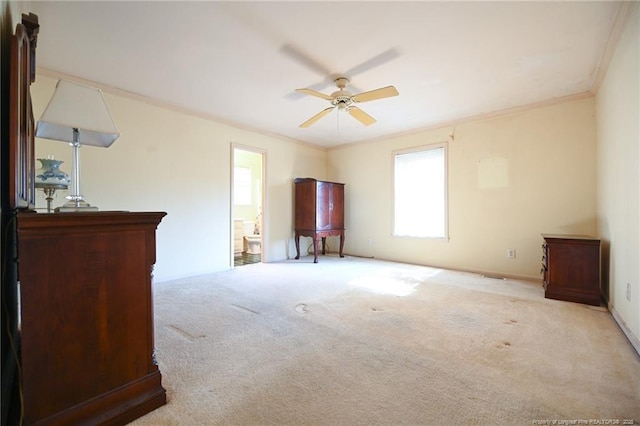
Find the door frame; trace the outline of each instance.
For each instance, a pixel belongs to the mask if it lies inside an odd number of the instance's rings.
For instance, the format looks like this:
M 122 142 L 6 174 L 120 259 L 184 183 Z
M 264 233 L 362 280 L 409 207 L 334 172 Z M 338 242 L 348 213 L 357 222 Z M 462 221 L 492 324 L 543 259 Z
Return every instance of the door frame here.
M 229 222 L 230 236 L 229 242 L 230 256 L 229 262 L 232 269 L 234 268 L 234 218 L 235 213 L 234 204 L 234 178 L 235 156 L 235 149 L 239 150 L 246 151 L 261 155 L 261 199 L 262 213 L 261 242 L 260 262 L 264 262 L 266 258 L 266 246 L 265 242 L 268 236 L 268 228 L 267 187 L 266 183 L 267 173 L 266 169 L 267 159 L 267 151 L 264 149 L 248 145 L 231 142 L 230 147 L 230 220 Z

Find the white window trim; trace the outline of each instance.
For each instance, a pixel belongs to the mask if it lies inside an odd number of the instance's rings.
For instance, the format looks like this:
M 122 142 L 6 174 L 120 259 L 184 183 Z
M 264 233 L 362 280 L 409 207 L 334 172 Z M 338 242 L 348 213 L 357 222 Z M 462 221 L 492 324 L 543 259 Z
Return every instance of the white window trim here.
M 391 221 L 392 237 L 397 238 L 425 239 L 430 240 L 449 241 L 449 214 L 448 191 L 449 187 L 448 182 L 448 142 L 442 142 L 438 143 L 430 144 L 392 151 L 391 159 L 392 167 L 392 183 L 391 188 L 392 194 L 392 216 Z M 444 237 L 400 235 L 396 234 L 395 223 L 396 208 L 395 197 L 395 179 L 396 175 L 395 166 L 396 155 L 406 154 L 434 149 L 444 148 L 444 166 Z

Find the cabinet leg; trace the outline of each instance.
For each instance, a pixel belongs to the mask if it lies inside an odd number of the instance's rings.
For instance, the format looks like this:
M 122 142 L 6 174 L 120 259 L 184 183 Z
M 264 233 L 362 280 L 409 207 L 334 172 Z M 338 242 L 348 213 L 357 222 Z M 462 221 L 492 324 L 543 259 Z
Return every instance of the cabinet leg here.
M 299 235 L 296 234 L 294 240 L 295 241 L 296 253 L 295 259 L 298 260 L 300 256 L 299 236 Z
M 321 239 L 322 243 L 322 255 L 326 255 L 326 237 L 322 237 Z
M 344 239 L 344 233 L 341 233 L 340 238 L 340 244 L 339 253 L 339 257 L 342 258 L 344 257 L 343 253 Z

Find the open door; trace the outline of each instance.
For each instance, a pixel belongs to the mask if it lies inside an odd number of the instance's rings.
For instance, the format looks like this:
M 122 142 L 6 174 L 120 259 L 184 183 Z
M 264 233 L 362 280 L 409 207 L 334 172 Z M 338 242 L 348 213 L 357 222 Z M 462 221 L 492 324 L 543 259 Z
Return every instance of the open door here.
M 232 181 L 231 190 L 232 197 L 231 225 L 232 267 L 262 262 L 264 254 L 264 222 L 265 152 L 254 148 L 232 144 Z

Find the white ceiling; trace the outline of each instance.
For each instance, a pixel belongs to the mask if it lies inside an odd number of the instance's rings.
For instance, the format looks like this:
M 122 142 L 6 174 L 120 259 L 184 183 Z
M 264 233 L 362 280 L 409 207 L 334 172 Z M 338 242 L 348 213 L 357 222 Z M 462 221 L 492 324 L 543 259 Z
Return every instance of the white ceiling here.
M 30 1 L 30 10 L 40 17 L 37 67 L 94 82 L 97 86 L 130 92 L 249 129 L 328 147 L 401 134 L 475 116 L 592 91 L 597 84 L 610 36 L 614 34 L 620 2 L 366 2 L 360 1 L 326 2 L 210 2 L 162 1 L 158 2 Z M 295 93 L 293 89 L 307 87 L 329 94 L 335 90 L 331 76 L 342 74 L 351 79 L 353 94 L 393 84 L 401 95 L 358 105 L 379 121 L 367 128 L 343 112 L 333 111 L 308 129 L 297 126 L 329 105 L 327 100 Z

